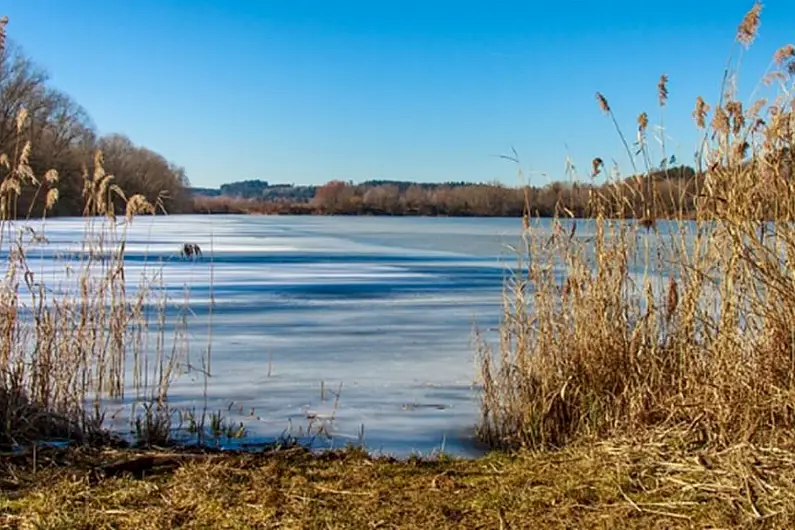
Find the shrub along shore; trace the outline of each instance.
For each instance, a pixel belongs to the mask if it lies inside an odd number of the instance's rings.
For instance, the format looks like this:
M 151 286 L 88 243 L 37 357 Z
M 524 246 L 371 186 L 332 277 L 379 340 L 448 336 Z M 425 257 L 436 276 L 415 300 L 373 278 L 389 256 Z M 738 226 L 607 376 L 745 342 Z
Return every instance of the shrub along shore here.
M 557 200 L 552 235 L 534 233 L 532 200 L 525 198 L 522 208 L 527 246 L 520 251 L 522 262 L 504 289 L 504 312 L 498 344 L 479 343 L 482 416 L 477 433 L 495 452 L 477 460 L 458 460 L 437 456 L 399 461 L 349 449 L 318 455 L 291 444 L 250 455 L 168 447 L 173 413 L 166 400 L 171 380 L 184 374 L 189 346 L 182 324 L 169 336 L 161 325 L 168 303 L 154 273 L 132 296 L 125 289 L 124 229 L 137 216 L 165 211 L 164 196 L 151 190 L 127 191 L 106 169 L 100 144 L 89 144 L 93 154 L 77 181 L 82 212 L 87 213 L 84 256 L 75 258 L 80 290 L 58 295 L 33 281 L 25 250 L 44 243 L 43 235 L 20 228 L 20 211 L 47 217 L 58 209 L 63 171 L 34 165 L 35 141 L 51 142 L 23 105 L 13 125 L 13 140 L 0 165 L 0 247 L 9 257 L 0 303 L 0 444 L 9 449 L 0 455 L 0 524 L 10 527 L 227 528 L 503 528 L 792 527 L 795 519 L 795 352 L 795 281 L 790 264 L 795 259 L 794 110 L 795 46 L 785 44 L 773 57 L 774 68 L 761 85 L 769 97 L 743 105 L 728 82 L 716 104 L 697 99 L 692 117 L 705 139 L 697 160 L 698 176 L 673 213 L 661 198 L 650 160 L 661 159 L 647 142 L 649 114 L 638 115 L 636 150 L 623 143 L 645 177 L 586 190 L 586 209 L 596 228 L 586 237 L 578 237 L 576 225 L 561 218 L 577 214 Z M 102 418 L 104 400 L 134 391 L 141 406 L 130 412 L 137 440 L 151 448 L 110 449 Z M 733 65 L 752 43 L 760 24 L 761 4 L 755 4 L 738 25 Z M 189 415 L 189 428 L 200 434 L 230 431 L 219 416 Z M 43 449 L 35 442 L 56 436 L 74 441 L 70 449 Z M 668 104 L 668 78 L 662 75 L 657 88 L 661 114 Z M 657 232 L 656 218 L 681 220 L 680 231 Z M 616 125 L 609 99 L 597 93 L 597 107 Z M 204 374 L 211 370 L 210 346 L 196 356 Z M 143 349 L 145 331 L 154 334 L 155 351 Z M 601 157 L 591 163 L 594 178 L 605 170 Z M 646 230 L 640 238 L 631 217 L 643 219 Z M 146 379 L 160 382 L 152 388 L 140 385 Z M 136 367 L 132 376 L 122 368 L 132 362 Z

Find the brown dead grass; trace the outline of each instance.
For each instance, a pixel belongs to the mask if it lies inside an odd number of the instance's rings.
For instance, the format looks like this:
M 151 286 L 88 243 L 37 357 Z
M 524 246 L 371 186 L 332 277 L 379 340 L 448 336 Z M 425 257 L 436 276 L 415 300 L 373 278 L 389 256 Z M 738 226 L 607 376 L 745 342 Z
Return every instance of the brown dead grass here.
M 315 457 L 301 450 L 255 455 L 206 454 L 54 453 L 38 455 L 35 474 L 31 457 L 6 459 L 4 478 L 0 483 L 0 524 L 10 528 L 411 528 L 783 528 L 795 525 L 795 453 L 788 450 L 739 445 L 718 453 L 671 445 L 669 432 L 665 442 L 616 441 L 587 444 L 555 452 L 496 454 L 477 460 L 432 459 L 400 461 L 387 458 L 373 459 L 354 449 Z M 114 463 L 133 460 L 154 464 L 141 479 L 127 473 L 115 474 Z
M 637 186 L 650 188 L 640 198 L 644 215 L 639 224 L 611 211 L 627 182 L 615 179 L 615 197 L 595 192 L 591 197 L 592 221 L 572 220 L 564 207 L 552 224 L 525 223 L 526 248 L 517 249 L 520 263 L 506 288 L 499 344 L 479 343 L 483 387 L 480 438 L 496 447 L 556 448 L 587 438 L 609 439 L 660 429 L 683 429 L 689 439 L 720 449 L 743 443 L 790 443 L 795 427 L 795 339 L 792 324 L 795 313 L 795 180 L 795 77 L 784 69 L 783 54 L 777 53 L 772 68 L 778 68 L 778 82 L 766 88 L 760 81 L 759 93 L 770 97 L 743 105 L 732 82 L 726 82 L 712 108 L 699 97 L 693 117 L 705 140 L 696 162 L 704 163 L 704 180 L 694 183 L 694 215 L 657 223 L 662 197 L 654 179 L 641 179 Z M 645 166 L 647 176 L 655 172 L 652 161 L 668 159 L 665 144 L 655 150 L 647 113 L 640 114 L 636 147 L 631 149 L 608 98 L 597 92 L 597 104 L 615 126 L 635 169 Z M 761 6 L 756 3 L 742 21 L 728 79 L 738 72 L 739 59 L 758 29 Z M 667 76 L 657 86 L 661 116 L 668 98 Z M 594 158 L 593 177 L 603 170 L 603 158 Z
M 126 248 L 128 229 L 137 217 L 165 211 L 164 193 L 151 203 L 142 194 L 128 194 L 116 183 L 121 181 L 105 171 L 101 150 L 83 167 L 83 227 L 72 250 L 58 249 L 53 261 L 60 269 L 53 277 L 36 265 L 36 255 L 54 250 L 47 236 L 47 219 L 59 199 L 59 173 L 52 169 L 37 176 L 30 162 L 41 154 L 29 138 L 35 125 L 24 105 L 16 114 L 16 141 L 10 153 L 0 153 L 0 249 L 5 267 L 0 276 L 0 449 L 27 445 L 47 439 L 65 439 L 78 443 L 106 443 L 110 437 L 104 423 L 107 401 L 124 399 L 131 427 L 140 443 L 168 443 L 173 411 L 167 406 L 167 391 L 175 378 L 191 370 L 186 317 L 167 318 L 168 309 L 185 309 L 187 302 L 171 297 L 164 286 L 161 265 L 146 266 L 138 279 L 127 277 Z M 201 375 L 205 378 L 210 361 L 210 345 L 200 351 Z M 0 19 L 0 57 L 3 53 L 7 18 Z M 20 211 L 23 196 L 35 197 L 27 212 Z M 41 218 L 32 219 L 34 211 L 42 210 Z M 203 433 L 204 415 L 199 420 Z

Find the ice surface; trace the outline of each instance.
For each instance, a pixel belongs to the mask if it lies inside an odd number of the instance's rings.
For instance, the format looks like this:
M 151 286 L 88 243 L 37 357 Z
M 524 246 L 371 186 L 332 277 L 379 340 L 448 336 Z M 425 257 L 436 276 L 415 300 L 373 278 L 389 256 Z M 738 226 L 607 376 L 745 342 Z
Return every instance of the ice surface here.
M 371 450 L 403 455 L 416 451 L 427 453 L 440 448 L 457 455 L 477 454 L 472 436 L 478 417 L 472 326 L 490 329 L 498 324 L 501 291 L 507 268 L 515 264 L 515 256 L 506 245 L 519 243 L 520 219 L 486 219 L 248 216 L 139 217 L 127 228 L 126 277 L 132 291 L 141 273 L 162 269 L 164 281 L 178 301 L 186 285 L 190 286 L 191 319 L 189 332 L 195 360 L 208 342 L 208 307 L 211 295 L 215 301 L 212 317 L 212 374 L 208 388 L 208 407 L 247 424 L 249 442 L 280 435 L 291 422 L 294 429 L 306 424 L 306 414 L 330 414 L 334 408 L 334 392 L 343 384 L 329 443 L 338 446 L 358 439 L 363 425 L 365 445 Z M 75 219 L 47 220 L 45 232 L 49 242 L 28 254 L 37 276 L 60 289 L 73 289 L 76 285 L 64 273 L 63 252 L 79 252 L 83 221 Z M 204 407 L 202 376 L 192 372 L 177 379 L 169 394 L 170 405 L 177 407 Z M 185 242 L 198 243 L 205 253 L 201 260 L 179 259 L 179 248 Z M 321 399 L 321 381 L 328 390 L 325 403 Z M 580 229 L 579 238 L 589 235 L 587 227 Z

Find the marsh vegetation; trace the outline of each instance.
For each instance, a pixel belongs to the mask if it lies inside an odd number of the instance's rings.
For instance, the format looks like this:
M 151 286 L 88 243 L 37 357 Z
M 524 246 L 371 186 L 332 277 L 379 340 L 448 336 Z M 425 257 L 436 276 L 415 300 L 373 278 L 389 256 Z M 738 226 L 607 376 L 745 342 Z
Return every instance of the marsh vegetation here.
M 616 179 L 601 186 L 583 187 L 588 225 L 558 196 L 552 233 L 539 231 L 529 196 L 523 197 L 523 235 L 514 276 L 506 282 L 498 341 L 479 340 L 481 417 L 477 435 L 498 453 L 471 461 L 375 460 L 354 450 L 313 457 L 294 447 L 285 453 L 224 456 L 167 456 L 165 469 L 140 478 L 96 476 L 119 453 L 96 452 L 82 460 L 73 453 L 66 472 L 54 457 L 44 472 L 26 455 L 3 462 L 18 498 L 1 501 L 9 525 L 45 520 L 52 526 L 111 524 L 130 527 L 194 524 L 245 526 L 285 523 L 291 526 L 344 526 L 351 521 L 419 527 L 566 525 L 647 527 L 652 524 L 791 527 L 795 504 L 792 470 L 795 415 L 795 275 L 794 103 L 795 47 L 787 44 L 776 53 L 758 91 L 770 94 L 752 102 L 741 102 L 730 67 L 716 101 L 697 98 L 692 117 L 702 137 L 693 179 L 673 200 L 651 160 L 669 159 L 665 142 L 654 148 L 649 140 L 650 114 L 639 113 L 633 151 L 606 96 L 598 93 L 595 103 L 615 127 L 634 165 L 634 180 Z M 55 435 L 81 441 L 102 437 L 102 401 L 131 387 L 139 390 L 143 413 L 133 415 L 142 439 L 166 439 L 172 417 L 167 398 L 170 384 L 187 365 L 183 326 L 163 327 L 168 302 L 154 275 L 131 295 L 125 283 L 125 228 L 140 216 L 168 208 L 156 197 L 126 192 L 104 171 L 101 153 L 82 174 L 86 232 L 72 291 L 55 296 L 27 265 L 26 257 L 45 236 L 16 225 L 21 196 L 41 197 L 44 217 L 58 204 L 60 172 L 37 173 L 31 165 L 30 113 L 20 108 L 15 124 L 16 143 L 3 161 L 2 244 L 8 258 L 0 319 L 0 442 L 11 445 Z M 732 65 L 747 51 L 760 24 L 761 5 L 755 4 L 739 25 Z M 669 79 L 663 74 L 656 89 L 662 117 L 667 107 Z M 212 348 L 206 346 L 193 367 L 209 374 Z M 606 172 L 602 157 L 595 157 L 589 177 Z M 210 428 L 221 433 L 220 419 L 211 416 Z M 142 347 L 149 335 L 157 346 Z

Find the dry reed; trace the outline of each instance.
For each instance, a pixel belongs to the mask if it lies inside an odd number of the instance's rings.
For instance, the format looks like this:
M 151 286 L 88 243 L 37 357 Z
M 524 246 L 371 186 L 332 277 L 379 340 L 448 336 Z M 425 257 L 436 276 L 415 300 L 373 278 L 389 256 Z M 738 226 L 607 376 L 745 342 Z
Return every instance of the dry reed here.
M 616 196 L 593 192 L 590 203 L 593 221 L 577 221 L 559 217 L 552 222 L 552 233 L 535 222 L 524 231 L 526 244 L 520 268 L 506 285 L 503 319 L 498 347 L 480 341 L 482 404 L 481 438 L 495 447 L 559 447 L 575 440 L 633 434 L 650 429 L 670 429 L 687 442 L 721 447 L 737 443 L 791 443 L 795 420 L 795 277 L 791 263 L 795 262 L 795 190 L 793 183 L 795 117 L 792 96 L 791 47 L 783 47 L 774 58 L 780 70 L 778 90 L 771 105 L 760 99 L 746 110 L 728 84 L 709 121 L 710 106 L 699 96 L 692 117 L 707 137 L 706 171 L 696 176 L 693 218 L 656 223 L 659 192 L 649 174 L 639 174 L 639 186 L 648 186 L 651 192 L 642 194 L 641 231 L 612 206 L 628 182 L 616 183 Z M 737 45 L 745 47 L 753 41 L 760 23 L 760 5 L 756 3 L 738 28 Z M 668 77 L 663 75 L 657 88 L 661 108 L 668 100 Z M 618 126 L 607 98 L 598 92 L 597 104 Z M 640 137 L 649 125 L 647 113 L 638 119 Z M 649 147 L 641 142 L 639 157 L 649 160 Z M 603 168 L 600 157 L 593 160 L 594 177 Z M 573 238 L 578 222 L 587 234 Z
M 31 258 L 33 251 L 47 253 L 46 218 L 59 199 L 57 171 L 48 171 L 41 179 L 34 174 L 28 162 L 34 147 L 29 141 L 19 140 L 14 152 L 0 155 L 0 251 L 8 264 L 0 286 L 0 446 L 16 446 L 55 437 L 78 442 L 90 441 L 97 436 L 108 439 L 103 426 L 105 400 L 122 400 L 131 404 L 130 419 L 141 439 L 167 441 L 173 418 L 167 402 L 167 389 L 183 366 L 187 345 L 183 328 L 177 325 L 173 333 L 168 330 L 166 319 L 171 302 L 166 296 L 158 270 L 145 270 L 134 293 L 128 291 L 129 279 L 125 273 L 126 232 L 136 216 L 155 213 L 156 206 L 141 195 L 127 196 L 104 170 L 100 151 L 94 157 L 92 170 L 85 168 L 83 193 L 85 222 L 78 250 L 69 253 L 60 279 L 49 279 Z M 19 197 L 29 189 L 45 203 L 44 218 L 34 223 L 17 208 Z M 18 139 L 26 138 L 28 123 L 26 109 L 19 110 L 16 123 Z M 0 45 L 4 43 L 7 18 L 0 20 Z

